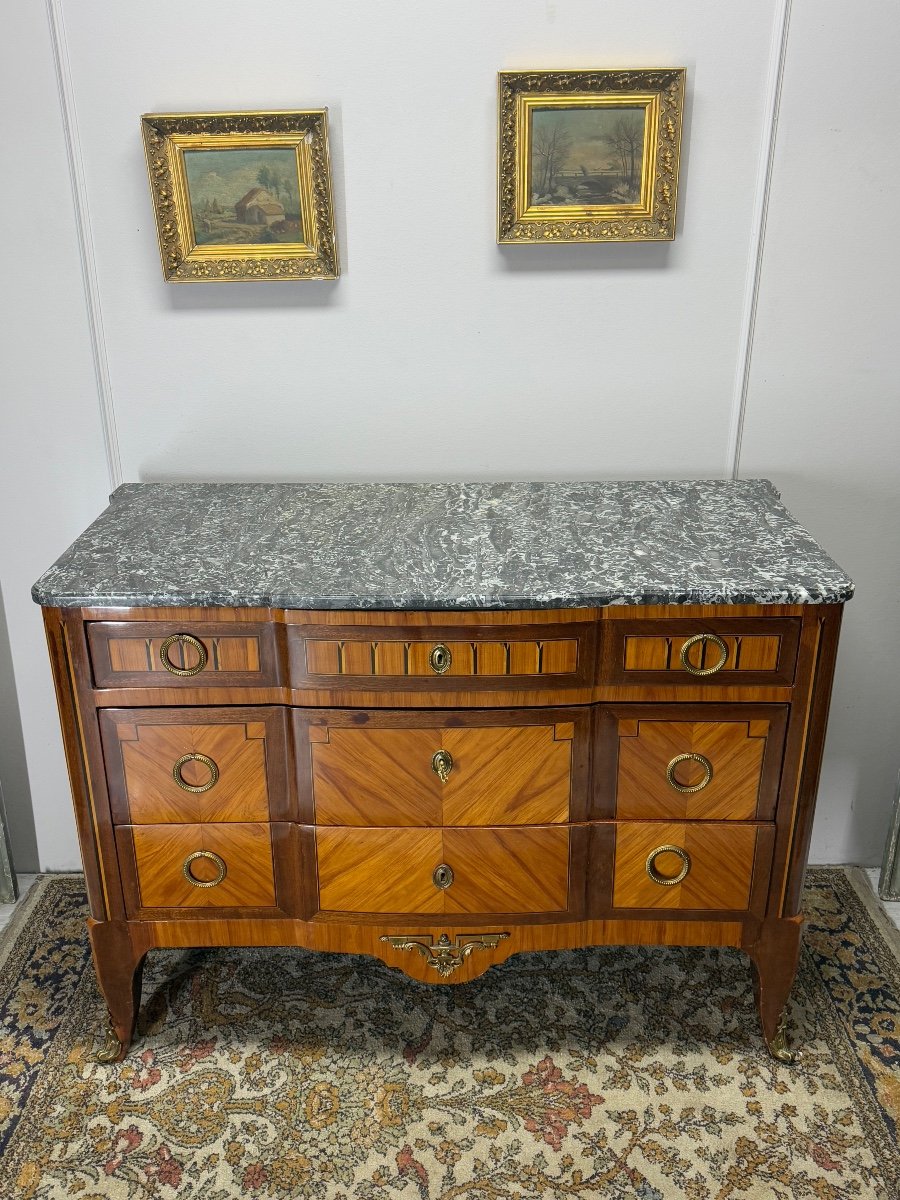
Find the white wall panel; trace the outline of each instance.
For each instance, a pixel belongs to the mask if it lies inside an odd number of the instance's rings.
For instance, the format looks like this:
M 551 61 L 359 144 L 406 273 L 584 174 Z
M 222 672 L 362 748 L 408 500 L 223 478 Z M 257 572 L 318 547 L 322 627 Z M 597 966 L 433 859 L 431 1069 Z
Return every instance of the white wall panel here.
M 47 21 L 43 4 L 30 2 L 4 8 L 0 46 L 0 120 L 3 126 L 3 183 L 0 199 L 4 227 L 0 415 L 0 775 L 17 870 L 34 871 L 39 866 L 76 870 L 80 862 L 40 610 L 30 600 L 31 583 L 105 505 L 108 480 L 82 286 L 77 237 Z
M 891 228 L 891 205 L 900 183 L 900 171 L 887 103 L 900 35 L 900 8 L 890 0 L 869 0 L 852 6 L 837 0 L 794 0 L 792 14 L 742 456 L 742 474 L 768 473 L 782 489 L 788 504 L 855 578 L 858 594 L 846 609 L 811 859 L 820 862 L 879 862 L 900 758 L 900 629 L 900 391 L 896 358 L 900 243 Z
M 252 11 L 229 0 L 55 0 L 65 19 L 112 394 L 125 478 L 517 478 L 724 475 L 729 469 L 729 434 L 766 110 L 776 0 L 740 5 L 707 0 L 459 0 L 448 6 L 413 0 L 269 0 Z M 889 0 L 793 0 L 740 472 L 774 476 L 788 503 L 857 579 L 860 594 L 847 611 L 813 851 L 814 861 L 877 860 L 897 757 L 897 472 L 898 421 L 892 355 L 898 257 L 888 218 L 898 167 L 886 152 L 885 93 L 900 14 Z M 32 581 L 104 504 L 107 473 L 48 26 L 41 0 L 29 0 L 4 14 L 3 114 L 9 123 L 3 202 L 14 203 L 26 180 L 33 234 L 7 241 L 1 492 L 0 573 L 10 653 L 0 633 L 0 773 L 23 868 L 35 866 L 29 785 L 42 867 L 75 867 L 78 861 L 39 614 L 27 595 Z M 497 248 L 495 241 L 496 70 L 658 64 L 687 66 L 688 89 L 677 240 L 670 245 Z M 142 111 L 321 106 L 329 105 L 343 277 L 335 283 L 174 286 L 162 280 L 138 124 Z
M 680 476 L 723 473 L 772 25 L 772 3 L 738 6 L 709 2 L 592 3 L 585 0 L 461 0 L 449 6 L 410 0 L 332 0 L 327 5 L 270 0 L 250 18 L 222 0 L 110 5 L 103 0 L 66 1 L 66 11 L 125 472 L 128 478 Z M 495 243 L 496 71 L 531 66 L 654 65 L 686 65 L 689 87 L 678 238 L 672 245 L 498 248 Z M 142 111 L 322 105 L 330 106 L 344 277 L 335 284 L 170 285 L 162 281 L 137 121 Z

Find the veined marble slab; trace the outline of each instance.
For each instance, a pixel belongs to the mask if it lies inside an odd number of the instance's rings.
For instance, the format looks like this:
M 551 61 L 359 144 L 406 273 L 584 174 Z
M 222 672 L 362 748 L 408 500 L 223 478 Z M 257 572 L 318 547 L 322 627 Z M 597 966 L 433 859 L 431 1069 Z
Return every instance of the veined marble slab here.
M 123 484 L 113 495 L 109 507 L 33 586 L 34 601 L 49 606 L 258 606 L 328 609 L 509 609 L 651 604 L 782 604 L 843 602 L 853 594 L 852 581 L 784 507 L 774 486 L 767 480 L 693 481 L 332 484 L 228 483 Z

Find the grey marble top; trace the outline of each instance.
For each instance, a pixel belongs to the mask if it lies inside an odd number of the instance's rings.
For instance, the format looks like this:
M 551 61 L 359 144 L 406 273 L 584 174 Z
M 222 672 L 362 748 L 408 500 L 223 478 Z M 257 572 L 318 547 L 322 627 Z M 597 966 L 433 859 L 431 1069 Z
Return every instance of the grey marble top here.
M 840 603 L 853 595 L 853 583 L 781 504 L 779 494 L 768 480 L 686 481 L 424 484 L 151 483 L 121 485 L 108 508 L 33 586 L 34 601 L 49 606 L 260 606 L 329 609 L 427 609 L 588 607 L 617 604 Z

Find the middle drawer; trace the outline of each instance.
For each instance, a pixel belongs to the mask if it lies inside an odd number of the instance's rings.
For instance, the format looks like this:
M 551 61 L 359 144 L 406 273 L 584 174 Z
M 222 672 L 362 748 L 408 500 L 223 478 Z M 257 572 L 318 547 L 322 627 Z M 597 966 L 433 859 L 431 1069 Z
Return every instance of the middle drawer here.
M 485 712 L 299 711 L 294 713 L 301 819 L 317 825 L 403 827 L 540 825 L 582 820 L 586 814 L 589 743 L 589 717 L 584 708 Z

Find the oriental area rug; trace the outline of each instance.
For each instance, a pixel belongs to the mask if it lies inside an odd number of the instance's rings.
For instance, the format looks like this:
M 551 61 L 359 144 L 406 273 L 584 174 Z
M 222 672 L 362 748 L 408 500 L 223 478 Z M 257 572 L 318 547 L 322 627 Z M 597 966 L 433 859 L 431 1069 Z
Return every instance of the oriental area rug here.
M 858 873 L 822 868 L 809 871 L 805 904 L 809 916 L 790 1024 L 803 1059 L 792 1068 L 770 1060 L 758 1031 L 748 962 L 737 950 L 610 948 L 519 955 L 465 986 L 429 988 L 366 958 L 280 950 L 164 951 L 149 955 L 137 1044 L 121 1064 L 101 1066 L 92 1058 L 103 1032 L 103 1010 L 89 964 L 83 890 L 79 876 L 43 876 L 20 907 L 0 948 L 0 1197 L 9 1198 L 322 1198 L 349 1200 L 522 1200 L 596 1196 L 634 1199 L 896 1200 L 900 1193 L 900 981 L 895 933 L 866 896 Z

